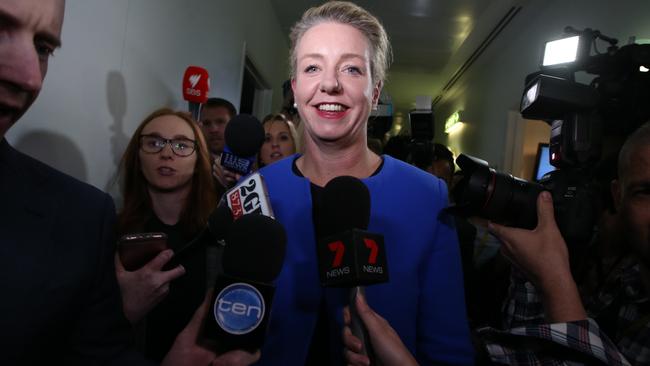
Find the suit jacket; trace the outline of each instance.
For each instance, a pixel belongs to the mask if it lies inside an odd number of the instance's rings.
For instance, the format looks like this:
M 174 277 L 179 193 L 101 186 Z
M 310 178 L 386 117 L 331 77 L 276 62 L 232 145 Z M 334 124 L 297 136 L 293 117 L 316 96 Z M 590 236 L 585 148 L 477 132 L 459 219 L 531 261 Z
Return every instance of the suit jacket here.
M 121 300 L 114 269 L 114 230 L 115 210 L 110 196 L 15 150 L 3 139 L 0 146 L 0 365 L 36 365 L 44 362 L 71 365 L 93 365 L 114 362 L 122 365 L 135 363 L 140 364 L 143 360 L 127 350 L 130 329 L 121 309 Z

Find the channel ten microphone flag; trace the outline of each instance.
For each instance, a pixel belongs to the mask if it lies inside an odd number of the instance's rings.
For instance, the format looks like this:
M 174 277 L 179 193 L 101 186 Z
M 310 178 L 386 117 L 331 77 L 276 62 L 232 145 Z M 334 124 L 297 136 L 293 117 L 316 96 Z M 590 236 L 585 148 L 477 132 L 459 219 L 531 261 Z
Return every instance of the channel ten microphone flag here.
M 183 97 L 188 103 L 188 108 L 194 120 L 198 122 L 200 117 L 200 106 L 207 101 L 210 88 L 210 80 L 208 72 L 206 69 L 198 66 L 189 66 L 185 71 L 182 84 L 182 91 Z
M 383 235 L 367 232 L 370 216 L 370 194 L 364 183 L 355 177 L 339 176 L 327 183 L 322 193 L 322 215 L 323 221 L 322 232 L 317 241 L 317 252 L 321 284 L 325 287 L 343 287 L 350 288 L 351 332 L 362 341 L 363 347 L 361 352 L 369 357 L 371 364 L 374 364 L 375 356 L 365 327 L 356 309 L 356 296 L 364 291 L 363 286 L 386 282 L 388 281 L 388 270 Z
M 270 217 L 257 214 L 248 214 L 234 221 L 226 238 L 226 243 L 222 255 L 223 273 L 218 276 L 214 289 L 210 312 L 204 322 L 203 337 L 218 344 L 220 353 L 235 349 L 244 349 L 252 352 L 262 347 L 266 335 L 275 288 L 273 284 L 283 265 L 286 248 L 286 234 L 282 225 Z

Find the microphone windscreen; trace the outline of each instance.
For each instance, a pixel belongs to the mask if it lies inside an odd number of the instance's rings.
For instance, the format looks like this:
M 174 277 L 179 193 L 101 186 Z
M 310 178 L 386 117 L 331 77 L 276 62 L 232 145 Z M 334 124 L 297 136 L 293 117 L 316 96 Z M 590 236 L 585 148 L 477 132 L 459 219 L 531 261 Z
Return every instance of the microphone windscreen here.
M 204 103 L 207 101 L 210 88 L 210 84 L 208 71 L 202 67 L 194 66 L 189 66 L 185 71 L 183 78 L 183 98 L 187 101 L 193 103 Z
M 222 258 L 224 273 L 231 276 L 264 283 L 270 283 L 278 276 L 284 260 L 286 248 L 286 234 L 282 224 L 267 216 L 258 214 L 247 214 L 234 221 L 228 234 Z
M 323 236 L 331 235 L 353 229 L 367 230 L 370 217 L 370 194 L 365 184 L 357 178 L 349 176 L 339 176 L 329 181 L 324 188 L 322 205 L 323 209 Z
M 229 232 L 233 222 L 233 217 L 232 212 L 229 207 L 225 204 L 219 206 L 212 212 L 208 218 L 208 228 L 212 236 L 217 240 L 222 240 L 226 238 L 228 232 Z
M 242 157 L 248 157 L 256 155 L 264 142 L 265 133 L 261 123 L 258 119 L 251 115 L 245 114 L 240 114 L 233 117 L 226 126 L 225 133 L 225 142 L 229 149 L 236 155 Z

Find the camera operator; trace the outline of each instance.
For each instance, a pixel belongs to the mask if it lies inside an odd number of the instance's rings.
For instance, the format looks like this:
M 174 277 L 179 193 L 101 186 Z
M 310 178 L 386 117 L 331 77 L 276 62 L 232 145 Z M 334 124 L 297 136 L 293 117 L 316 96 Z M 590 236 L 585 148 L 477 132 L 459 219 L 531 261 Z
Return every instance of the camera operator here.
M 535 307 L 535 293 L 518 293 L 508 307 L 510 326 L 525 326 L 518 331 L 528 334 L 539 331 L 540 327 L 554 330 L 553 339 L 562 338 L 573 349 L 590 349 L 593 355 L 600 337 L 607 348 L 607 337 L 615 343 L 621 353 L 633 364 L 647 364 L 650 360 L 650 310 L 648 298 L 650 291 L 650 245 L 648 229 L 650 225 L 650 123 L 646 123 L 630 136 L 619 153 L 618 173 L 619 179 L 612 182 L 612 191 L 624 236 L 624 243 L 618 243 L 625 255 L 611 271 L 596 293 L 582 302 L 570 270 L 566 246 L 555 224 L 550 196 L 544 192 L 538 201 L 539 224 L 533 231 L 503 227 L 495 224 L 490 225 L 491 230 L 503 240 L 505 254 L 513 263 L 540 292 L 546 323 L 531 327 L 520 323 L 534 316 L 529 310 Z M 501 352 L 511 359 L 519 358 L 514 354 L 527 351 L 503 348 Z M 608 364 L 618 364 L 617 357 L 614 353 L 604 352 L 612 358 L 600 359 Z M 530 285 L 520 289 L 533 289 Z M 568 335 L 581 335 L 576 339 Z M 526 303 L 518 304 L 524 298 Z
M 624 234 L 622 246 L 625 256 L 608 276 L 594 296 L 582 300 L 571 272 L 568 250 L 555 221 L 552 200 L 548 192 L 540 193 L 537 202 L 538 225 L 534 230 L 511 228 L 491 223 L 488 228 L 503 241 L 502 251 L 517 270 L 514 297 L 507 307 L 510 318 L 507 323 L 510 329 L 500 331 L 490 328 L 479 329 L 479 333 L 491 360 L 496 363 L 516 365 L 563 365 L 567 364 L 646 365 L 650 362 L 650 217 L 650 121 L 629 137 L 619 153 L 618 180 L 612 181 L 612 192 Z M 366 324 L 373 344 L 391 350 L 391 354 L 403 360 L 409 354 L 390 330 L 390 326 L 362 302 L 356 302 L 360 315 Z M 360 342 L 345 328 L 344 339 L 347 348 L 346 357 L 351 364 L 364 364 L 365 358 L 357 353 Z M 386 359 L 384 364 L 389 366 L 391 359 Z

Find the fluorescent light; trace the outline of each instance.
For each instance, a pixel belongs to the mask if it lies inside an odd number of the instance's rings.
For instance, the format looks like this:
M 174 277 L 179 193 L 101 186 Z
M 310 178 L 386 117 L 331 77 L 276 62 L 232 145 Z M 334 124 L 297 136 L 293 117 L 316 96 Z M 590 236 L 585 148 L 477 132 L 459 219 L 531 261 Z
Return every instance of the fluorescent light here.
M 449 132 L 454 126 L 460 122 L 460 111 L 456 111 L 448 117 L 445 123 L 445 133 L 449 133 Z
M 445 130 L 446 133 L 450 135 L 456 134 L 457 133 L 461 131 L 464 127 L 464 123 L 462 122 L 458 122 L 456 123 L 448 129 Z
M 544 53 L 543 66 L 549 66 L 566 63 L 573 62 L 576 60 L 579 41 L 579 35 L 548 42 L 546 44 Z

